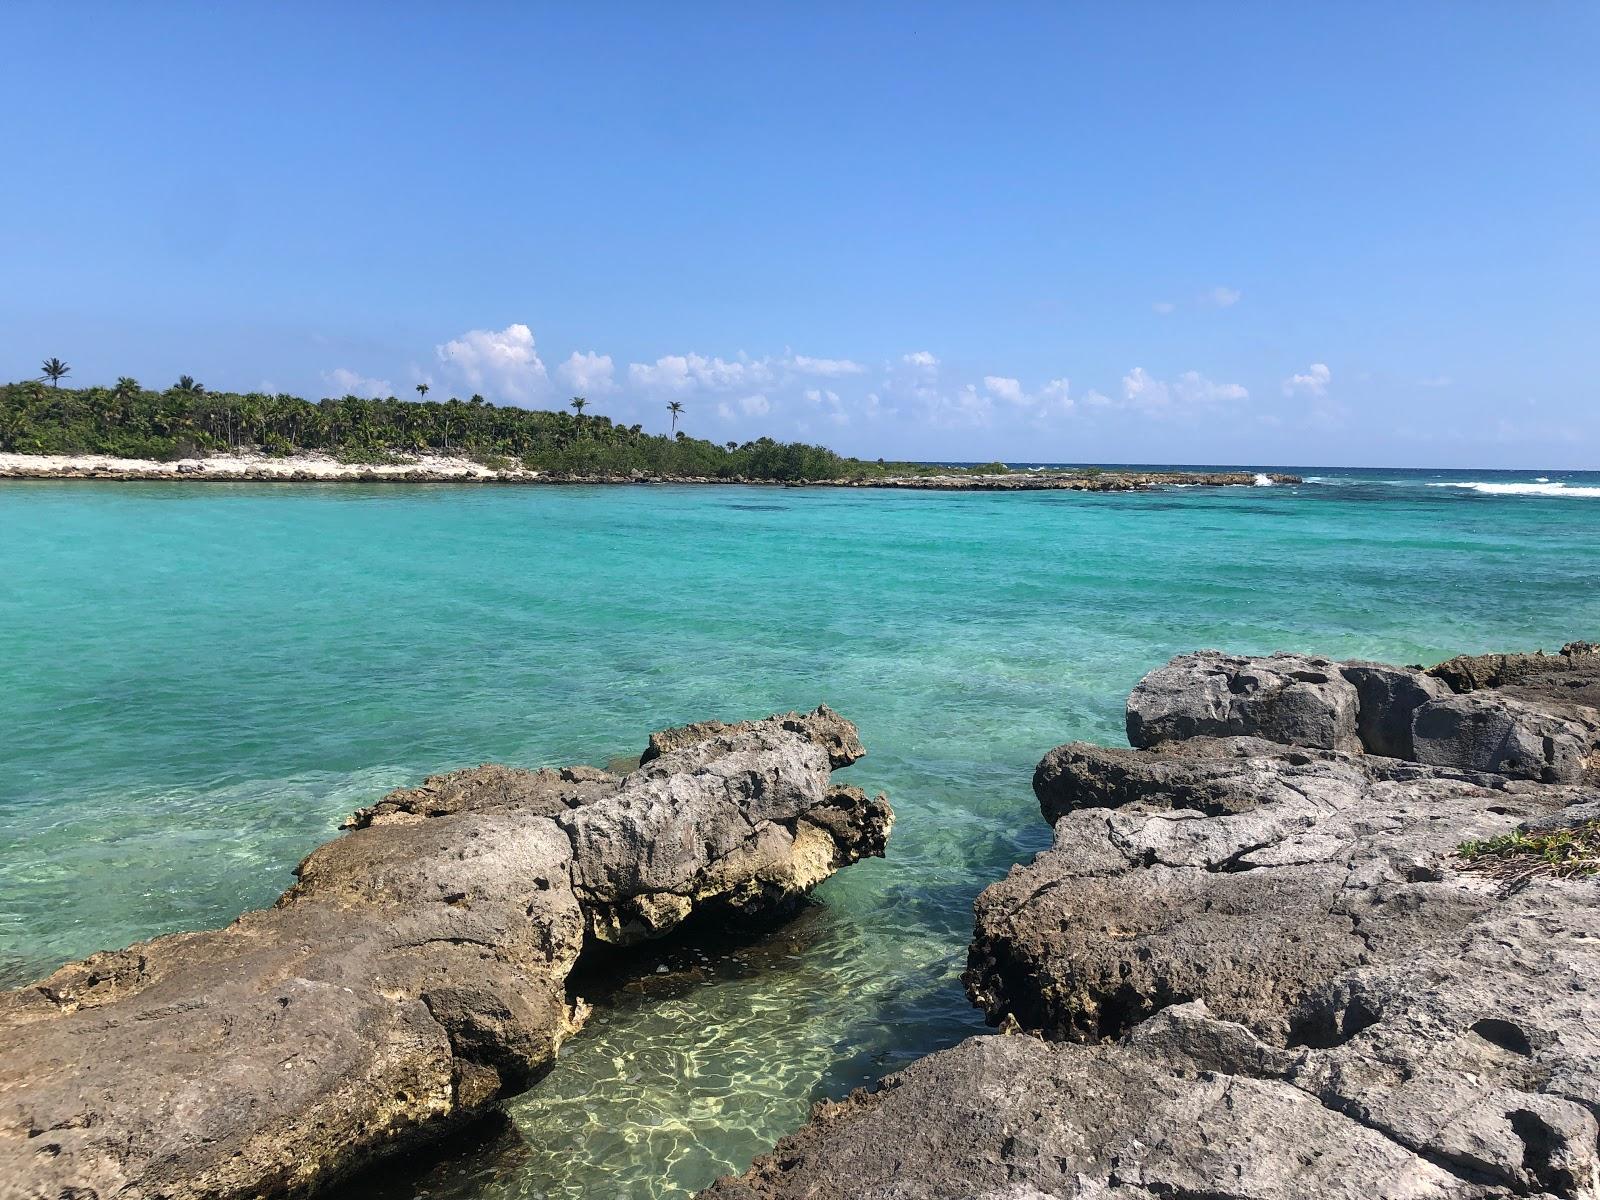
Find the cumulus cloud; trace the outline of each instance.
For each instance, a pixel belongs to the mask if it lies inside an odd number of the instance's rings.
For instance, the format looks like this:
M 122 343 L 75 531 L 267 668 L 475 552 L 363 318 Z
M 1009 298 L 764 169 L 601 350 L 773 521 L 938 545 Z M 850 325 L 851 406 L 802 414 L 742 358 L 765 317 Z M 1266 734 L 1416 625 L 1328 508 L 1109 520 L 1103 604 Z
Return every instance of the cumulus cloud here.
M 1150 411 L 1166 410 L 1176 405 L 1198 406 L 1248 399 L 1248 391 L 1241 384 L 1212 382 L 1195 371 L 1185 372 L 1170 383 L 1153 377 L 1141 367 L 1134 367 L 1122 380 L 1123 400 L 1132 406 Z
M 1203 295 L 1202 302 L 1215 307 L 1224 308 L 1233 306 L 1243 297 L 1240 291 L 1223 286 L 1218 286 L 1211 289 Z
M 591 351 L 582 353 L 575 351 L 556 369 L 563 380 L 579 394 L 604 394 L 614 390 L 614 365 L 611 357 Z
M 805 399 L 811 404 L 819 407 L 830 420 L 839 425 L 849 424 L 849 419 L 840 396 L 835 390 L 811 388 L 804 392 Z M 877 398 L 875 394 L 867 397 L 871 407 L 876 408 Z
M 1313 363 L 1305 372 L 1293 374 L 1283 382 L 1283 393 L 1287 396 L 1302 395 L 1320 397 L 1325 395 L 1331 379 L 1331 371 L 1325 363 Z
M 768 360 L 728 360 L 691 353 L 686 355 L 670 355 L 659 358 L 653 364 L 631 363 L 629 367 L 629 383 L 637 389 L 659 394 L 683 394 L 699 390 L 726 391 L 761 385 L 771 381 L 772 373 Z
M 1027 391 L 1017 378 L 990 375 L 984 377 L 984 388 L 989 395 L 1015 407 L 1031 411 L 1038 417 L 1069 410 L 1074 406 L 1069 394 L 1069 381 L 1063 377 L 1051 380 L 1036 391 Z
M 475 390 L 487 392 L 490 396 L 520 401 L 530 400 L 548 384 L 546 368 L 537 352 L 533 333 L 526 324 L 516 323 L 498 331 L 471 330 L 435 349 L 440 362 Z
M 922 350 L 903 355 L 902 360 L 906 365 L 919 370 L 930 371 L 936 368 L 939 363 L 938 358 L 929 351 Z
M 863 373 L 866 369 L 865 365 L 846 359 L 819 358 L 802 355 L 793 355 L 785 360 L 785 365 L 797 373 L 821 377 L 834 378 Z
M 388 380 L 367 377 L 347 368 L 340 367 L 323 373 L 323 379 L 337 396 L 355 396 L 367 398 L 386 398 L 396 395 L 393 386 Z
M 1026 400 L 1019 380 L 1015 378 L 994 376 L 984 377 L 985 389 L 993 396 L 1013 404 L 1022 405 Z
M 764 416 L 771 412 L 772 406 L 765 394 L 758 393 L 745 396 L 733 402 L 726 400 L 718 402 L 715 412 L 722 420 L 733 420 L 741 416 Z

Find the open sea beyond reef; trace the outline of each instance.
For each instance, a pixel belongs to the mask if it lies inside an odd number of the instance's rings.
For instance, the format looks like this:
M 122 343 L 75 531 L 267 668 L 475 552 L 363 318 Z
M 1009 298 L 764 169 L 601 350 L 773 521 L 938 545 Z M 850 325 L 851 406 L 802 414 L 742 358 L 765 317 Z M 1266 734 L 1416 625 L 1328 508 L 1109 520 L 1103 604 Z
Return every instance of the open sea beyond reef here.
M 639 753 L 649 730 L 706 717 L 739 718 L 827 702 L 858 723 L 870 756 L 840 778 L 889 793 L 899 816 L 887 859 L 845 869 L 797 921 L 749 948 L 705 956 L 676 948 L 594 1016 L 539 1087 L 509 1106 L 515 1128 L 424 1168 L 347 1188 L 348 1196 L 649 1198 L 681 1195 L 737 1168 L 803 1120 L 809 1107 L 983 1029 L 959 986 L 975 893 L 1048 842 L 1028 785 L 1038 757 L 1069 738 L 1122 742 L 1122 700 L 1141 674 L 1176 652 L 1205 647 L 1431 662 L 1459 652 L 1546 647 L 1600 634 L 1600 474 L 1291 469 L 1305 485 L 1124 494 L 915 492 L 741 487 L 545 487 L 18 482 L 0 484 L 0 984 L 21 984 L 65 960 L 163 932 L 219 925 L 276 897 L 302 854 L 331 836 L 346 812 L 429 773 L 490 760 L 524 765 L 597 763 Z

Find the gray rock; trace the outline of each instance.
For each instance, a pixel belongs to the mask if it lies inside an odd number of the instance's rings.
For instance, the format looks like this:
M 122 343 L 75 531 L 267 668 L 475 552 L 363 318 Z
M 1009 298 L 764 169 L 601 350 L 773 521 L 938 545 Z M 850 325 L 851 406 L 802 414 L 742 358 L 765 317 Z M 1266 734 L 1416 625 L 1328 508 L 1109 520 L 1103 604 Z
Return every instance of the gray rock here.
M 1428 701 L 1416 710 L 1412 734 L 1414 757 L 1424 763 L 1500 773 L 1512 777 L 1555 783 L 1578 783 L 1592 766 L 1600 739 L 1600 712 L 1580 706 L 1565 706 L 1561 716 L 1501 692 L 1475 692 Z
M 774 721 L 787 730 L 800 733 L 809 741 L 822 746 L 827 750 L 831 767 L 838 769 L 851 765 L 865 755 L 855 725 L 824 705 L 806 713 L 789 712 L 758 722 L 727 723 L 719 721 L 700 722 L 653 733 L 640 762 L 645 764 L 672 750 L 714 739 L 728 737 Z
M 1326 749 L 1359 750 L 1356 689 L 1330 660 L 1291 654 L 1277 654 L 1262 658 L 1231 656 L 1211 650 L 1177 657 L 1144 677 L 1131 694 L 1126 709 L 1127 736 L 1131 745 L 1145 749 L 1166 741 L 1203 737 L 1255 736 L 1291 745 Z
M 69 964 L 35 985 L 0 994 L 0 1199 L 21 1200 L 121 1196 L 131 1200 L 229 1200 L 310 1192 L 385 1154 L 436 1137 L 538 1079 L 587 1012 L 565 984 L 589 936 L 621 942 L 666 931 L 696 913 L 747 914 L 782 909 L 839 866 L 882 851 L 892 818 L 885 799 L 829 783 L 829 759 L 856 734 L 841 717 L 820 712 L 741 724 L 711 738 L 688 739 L 626 778 L 586 768 L 535 772 L 492 766 L 435 777 L 353 816 L 354 830 L 310 854 L 277 904 L 216 931 L 173 935 Z
M 1063 1045 L 1023 1036 L 974 1037 L 953 1049 L 930 1056 L 839 1103 L 820 1105 L 809 1124 L 783 1141 L 741 1178 L 723 1178 L 701 1195 L 709 1200 L 1103 1200 L 1159 1196 L 1184 1200 L 1384 1200 L 1479 1198 L 1505 1194 L 1464 1180 L 1289 1083 L 1234 1073 L 1196 1071 L 1164 1047 Z
M 1166 1005 L 1201 999 L 1218 1015 L 1286 1038 L 1294 1006 L 1309 989 L 1383 950 L 1397 954 L 1451 933 L 1489 902 L 1483 888 L 1452 867 L 1454 847 L 1557 814 L 1586 793 L 1383 759 L 1223 742 L 1208 745 L 1215 755 L 1153 754 L 1073 745 L 1062 757 L 1077 804 L 1056 820 L 1054 846 L 979 896 L 967 978 L 970 995 L 995 1021 L 1007 1015 L 1054 1038 L 1085 1040 L 1117 1036 Z M 1105 803 L 1089 803 L 1098 789 Z
M 1367 753 L 1410 760 L 1415 757 L 1412 738 L 1412 723 L 1417 709 L 1427 702 L 1450 694 L 1450 689 L 1441 681 L 1417 669 L 1370 662 L 1348 662 L 1340 665 L 1340 673 L 1357 689 L 1357 734 Z
M 1431 668 L 1429 674 L 1440 679 L 1457 693 L 1493 688 L 1535 703 L 1575 703 L 1600 708 L 1600 644 L 1578 641 L 1565 644 L 1556 655 L 1516 653 L 1456 657 Z
M 1600 881 L 1535 874 L 1508 888 L 1460 856 L 1462 842 L 1596 820 L 1600 789 L 1508 777 L 1505 752 L 1467 741 L 1452 757 L 1488 768 L 1476 771 L 1280 741 L 1339 742 L 1345 705 L 1338 689 L 1315 681 L 1284 710 L 1274 701 L 1297 682 L 1278 660 L 1227 660 L 1207 655 L 1177 660 L 1148 679 L 1130 703 L 1130 735 L 1154 748 L 1128 751 L 1072 743 L 1048 753 L 1034 776 L 1041 809 L 1056 831 L 1052 847 L 980 895 L 966 981 L 970 995 L 1002 1029 L 1039 1034 L 969 1039 L 818 1112 L 741 1178 L 720 1180 L 706 1195 L 724 1199 L 1148 1197 L 1260 1200 L 1324 1197 L 1600 1197 Z M 1372 748 L 1402 749 L 1403 713 L 1413 711 L 1418 753 L 1435 745 L 1427 712 L 1469 697 L 1437 696 L 1410 671 L 1365 664 L 1326 664 L 1357 697 L 1358 725 Z M 1501 694 L 1473 695 L 1500 719 L 1566 721 Z M 1198 692 L 1192 703 L 1178 695 L 1187 677 Z

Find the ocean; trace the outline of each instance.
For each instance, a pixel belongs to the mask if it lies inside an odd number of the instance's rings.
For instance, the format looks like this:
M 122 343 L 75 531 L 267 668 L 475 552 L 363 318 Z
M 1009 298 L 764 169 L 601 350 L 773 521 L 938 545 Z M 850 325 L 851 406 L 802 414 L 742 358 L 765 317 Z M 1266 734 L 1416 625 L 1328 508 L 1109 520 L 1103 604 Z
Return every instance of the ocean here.
M 704 954 L 675 946 L 603 1005 L 540 1086 L 510 1105 L 512 1128 L 438 1162 L 348 1188 L 348 1195 L 459 1198 L 678 1197 L 738 1168 L 804 1119 L 809 1107 L 983 1029 L 959 987 L 975 893 L 1049 840 L 1029 788 L 1032 767 L 1048 748 L 1074 738 L 1120 742 L 1123 698 L 1144 672 L 1186 649 L 1292 650 L 1426 664 L 1459 652 L 1535 648 L 1600 637 L 1600 474 L 1248 468 L 1304 474 L 1304 485 L 1128 494 L 931 492 L 700 486 L 591 487 L 0 482 L 0 984 L 26 983 L 64 960 L 169 931 L 218 925 L 277 896 L 302 854 L 333 835 L 343 814 L 425 774 L 491 760 L 526 765 L 606 762 L 640 752 L 651 729 L 710 717 L 741 718 L 826 702 L 857 722 L 870 756 L 838 778 L 888 792 L 899 816 L 888 857 L 842 871 L 799 919 L 753 946 Z

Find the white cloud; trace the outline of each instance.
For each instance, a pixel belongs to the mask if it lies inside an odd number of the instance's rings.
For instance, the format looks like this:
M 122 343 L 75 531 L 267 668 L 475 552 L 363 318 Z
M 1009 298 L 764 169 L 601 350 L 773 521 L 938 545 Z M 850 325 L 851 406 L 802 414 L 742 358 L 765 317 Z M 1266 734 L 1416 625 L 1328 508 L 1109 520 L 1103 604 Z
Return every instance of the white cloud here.
M 984 388 L 990 395 L 1015 407 L 1031 411 L 1040 419 L 1054 412 L 1065 412 L 1074 406 L 1069 394 L 1069 381 L 1064 378 L 1052 379 L 1036 392 L 1026 391 L 1018 379 L 991 375 L 984 378 Z
M 832 378 L 863 373 L 866 369 L 865 365 L 846 359 L 815 358 L 803 355 L 792 355 L 784 363 L 797 373 L 822 377 Z
M 939 359 L 929 351 L 923 350 L 902 355 L 902 360 L 905 364 L 914 368 L 925 371 L 931 371 L 939 365 Z
M 488 390 L 491 399 L 497 397 L 526 402 L 545 387 L 548 381 L 546 369 L 536 350 L 534 335 L 526 324 L 514 323 L 499 331 L 471 330 L 435 349 L 440 362 L 463 378 L 474 390 Z
M 1286 396 L 1303 395 L 1320 397 L 1325 395 L 1331 378 L 1331 371 L 1325 363 L 1314 363 L 1303 373 L 1295 373 L 1283 381 L 1283 392 Z
M 1202 296 L 1202 303 L 1221 308 L 1231 307 L 1241 299 L 1243 295 L 1240 291 L 1223 286 L 1218 286 L 1211 289 Z
M 1073 401 L 1069 394 L 1069 381 L 1064 377 L 1048 381 L 1034 396 L 1035 402 L 1040 404 L 1065 410 L 1073 407 Z
M 1152 310 L 1156 313 L 1162 315 L 1167 315 L 1173 313 L 1177 307 L 1173 302 L 1167 301 L 1159 301 L 1152 304 Z
M 323 373 L 323 380 L 335 390 L 335 394 L 340 397 L 348 395 L 369 398 L 385 398 L 395 396 L 395 391 L 392 384 L 386 380 L 362 376 L 354 371 L 342 367 Z
M 1024 405 L 1028 401 L 1017 378 L 991 376 L 984 377 L 985 388 L 991 395 L 1014 405 Z
M 830 389 L 810 388 L 803 393 L 808 402 L 821 408 L 831 421 L 839 425 L 849 424 L 849 419 L 840 396 L 837 392 Z M 869 408 L 876 408 L 877 395 L 869 395 L 868 400 Z
M 1123 399 L 1129 404 L 1148 411 L 1162 411 L 1174 405 L 1198 406 L 1248 399 L 1248 390 L 1239 384 L 1214 382 L 1193 371 L 1186 372 L 1170 383 L 1153 377 L 1141 367 L 1134 367 L 1122 380 Z
M 728 360 L 691 353 L 686 355 L 669 355 L 658 358 L 654 364 L 632 363 L 629 367 L 629 380 L 634 387 L 651 392 L 666 394 L 683 394 L 699 390 L 724 391 L 765 384 L 771 380 L 772 373 L 768 360 Z
M 766 396 L 761 394 L 754 394 L 742 398 L 738 401 L 741 410 L 747 415 L 765 415 L 770 412 L 771 406 Z
M 612 358 L 592 351 L 581 353 L 575 351 L 558 368 L 558 372 L 566 383 L 580 394 L 604 394 L 614 390 L 614 366 Z

